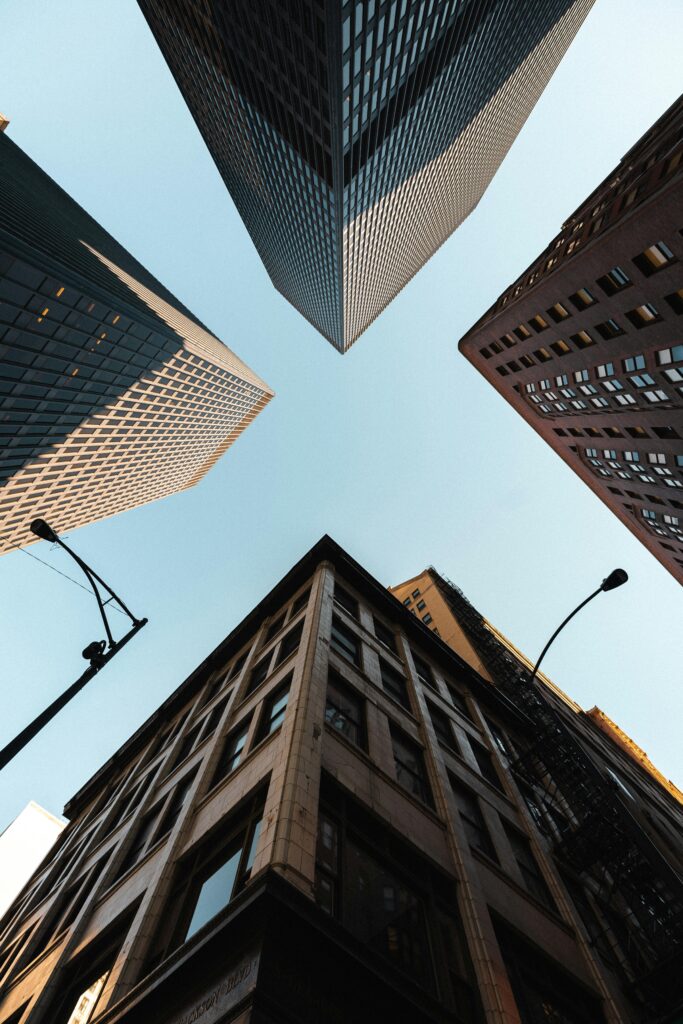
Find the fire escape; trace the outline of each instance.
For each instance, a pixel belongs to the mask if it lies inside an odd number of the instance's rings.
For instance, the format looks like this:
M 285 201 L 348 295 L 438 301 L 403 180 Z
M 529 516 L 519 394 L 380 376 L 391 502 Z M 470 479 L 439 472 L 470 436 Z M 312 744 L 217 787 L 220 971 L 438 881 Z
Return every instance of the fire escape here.
M 467 631 L 497 686 L 526 718 L 530 728 L 530 743 L 510 767 L 519 780 L 544 792 L 549 800 L 559 800 L 572 812 L 559 838 L 554 836 L 554 852 L 560 864 L 569 867 L 599 899 L 628 964 L 629 996 L 645 1008 L 647 1024 L 675 1024 L 683 1007 L 683 882 L 643 829 L 612 781 L 602 772 L 546 696 L 538 682 L 529 685 L 529 674 L 488 628 L 484 619 L 455 585 L 434 571 L 435 580 L 461 626 Z

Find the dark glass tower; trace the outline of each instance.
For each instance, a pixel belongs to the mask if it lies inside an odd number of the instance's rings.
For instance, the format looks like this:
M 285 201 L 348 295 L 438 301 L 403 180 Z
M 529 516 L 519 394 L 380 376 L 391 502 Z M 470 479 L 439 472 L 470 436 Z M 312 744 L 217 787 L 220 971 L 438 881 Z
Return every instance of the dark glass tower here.
M 590 8 L 592 0 L 370 0 L 342 3 L 335 0 L 217 0 L 209 5 L 199 0 L 138 0 L 276 288 L 341 352 L 347 349 L 475 207 Z
M 0 130 L 0 491 L 0 552 L 36 541 L 27 526 L 36 516 L 46 517 L 57 531 L 68 530 L 192 486 L 202 477 L 271 398 L 272 391 L 14 143 Z

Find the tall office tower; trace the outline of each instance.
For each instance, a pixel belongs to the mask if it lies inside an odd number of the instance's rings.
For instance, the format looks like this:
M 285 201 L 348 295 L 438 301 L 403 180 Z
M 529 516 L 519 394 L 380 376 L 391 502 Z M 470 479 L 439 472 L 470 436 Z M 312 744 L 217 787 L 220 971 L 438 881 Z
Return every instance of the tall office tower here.
M 592 5 L 592 0 L 442 0 L 303 0 L 299 3 L 276 0 L 217 0 L 209 6 L 199 0 L 137 0 L 276 288 L 340 351 L 344 353 L 465 218 L 474 209 Z
M 484 678 L 330 539 L 323 537 L 67 804 L 68 825 L 58 849 L 39 869 L 0 924 L 0 1021 L 4 1024 L 88 1024 L 204 1023 L 403 1024 L 606 1024 L 672 1021 L 681 982 L 675 958 L 681 947 L 680 837 L 681 803 L 610 732 L 545 687 L 524 688 L 518 665 L 454 588 L 452 601 L 497 685 Z
M 19 148 L 0 131 L 0 435 L 0 553 L 36 540 L 27 527 L 35 516 L 45 517 L 57 531 L 71 529 L 192 486 L 196 484 L 272 397 L 272 391 Z
M 679 99 L 646 133 L 562 227 L 561 233 L 460 341 L 460 350 L 679 581 L 683 582 L 683 239 L 683 99 Z

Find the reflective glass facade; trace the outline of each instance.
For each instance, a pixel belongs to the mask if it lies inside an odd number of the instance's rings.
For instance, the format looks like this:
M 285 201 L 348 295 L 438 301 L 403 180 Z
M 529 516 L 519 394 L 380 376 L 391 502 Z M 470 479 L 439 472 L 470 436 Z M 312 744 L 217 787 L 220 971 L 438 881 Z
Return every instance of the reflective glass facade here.
M 271 391 L 4 134 L 0 134 L 0 199 L 3 211 L 0 239 L 0 552 L 33 540 L 27 526 L 37 515 L 45 518 L 60 532 L 186 488 L 197 482 L 273 395 Z
M 590 8 L 592 0 L 537 0 L 523 5 L 510 0 L 362 0 L 343 3 L 321 0 L 283 3 L 272 0 L 219 0 L 209 6 L 199 0 L 138 0 L 276 288 L 341 352 L 347 349 L 474 208 Z

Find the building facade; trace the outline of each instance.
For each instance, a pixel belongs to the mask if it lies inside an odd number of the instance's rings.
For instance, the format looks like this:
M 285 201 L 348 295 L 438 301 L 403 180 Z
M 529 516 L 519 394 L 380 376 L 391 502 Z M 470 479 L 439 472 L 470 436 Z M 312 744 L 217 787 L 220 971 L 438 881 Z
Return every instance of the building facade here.
M 272 397 L 272 391 L 42 170 L 0 130 L 0 197 L 3 212 L 0 238 L 0 553 L 36 540 L 27 527 L 36 516 L 46 518 L 59 533 L 190 487 L 198 482 Z
M 588 718 L 569 717 L 580 766 L 573 777 L 539 745 L 538 715 L 507 677 L 519 669 L 493 657 L 470 605 L 460 612 L 498 684 L 484 679 L 329 538 L 323 538 L 70 801 L 68 826 L 55 853 L 41 866 L 0 925 L 0 1021 L 4 1024 L 139 1024 L 360 1022 L 383 1021 L 440 1024 L 598 1024 L 672 1022 L 681 997 L 675 966 L 681 949 L 681 896 L 671 879 L 680 860 L 681 804 Z M 633 873 L 631 881 L 594 866 L 585 849 L 586 810 L 595 799 Z M 549 720 L 555 724 L 566 712 L 553 702 Z M 555 731 L 555 747 L 568 751 L 566 738 Z
M 559 235 L 460 341 L 459 349 L 652 553 L 679 582 L 683 582 L 683 220 L 683 100 L 679 99 L 648 131 L 563 226 Z
M 358 0 L 304 0 L 300 2 L 225 0 L 208 5 L 198 0 L 138 0 L 142 10 L 276 288 L 342 353 L 350 346 L 475 207 L 592 5 L 592 0 L 533 0 L 522 5 L 512 0 Z

